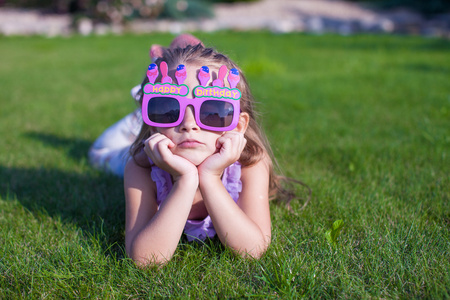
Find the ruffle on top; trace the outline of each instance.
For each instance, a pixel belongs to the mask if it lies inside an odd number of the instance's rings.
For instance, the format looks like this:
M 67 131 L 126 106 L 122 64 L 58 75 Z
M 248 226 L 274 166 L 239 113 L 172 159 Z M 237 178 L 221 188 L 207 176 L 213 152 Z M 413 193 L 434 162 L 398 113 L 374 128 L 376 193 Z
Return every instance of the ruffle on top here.
M 208 237 L 212 239 L 216 234 L 212 221 L 209 215 L 204 219 L 202 220 L 187 220 L 184 231 L 187 237 L 188 241 L 198 240 L 196 239 L 204 240 Z M 239 162 L 235 162 L 224 170 L 224 173 L 222 177 L 222 183 L 236 204 L 239 197 L 239 193 L 242 191 L 241 172 L 241 165 Z M 167 172 L 154 165 L 152 161 L 149 159 L 151 166 L 152 164 L 151 179 L 155 182 L 157 190 L 157 203 L 159 207 L 164 200 L 165 200 L 173 186 L 172 180 L 170 174 Z

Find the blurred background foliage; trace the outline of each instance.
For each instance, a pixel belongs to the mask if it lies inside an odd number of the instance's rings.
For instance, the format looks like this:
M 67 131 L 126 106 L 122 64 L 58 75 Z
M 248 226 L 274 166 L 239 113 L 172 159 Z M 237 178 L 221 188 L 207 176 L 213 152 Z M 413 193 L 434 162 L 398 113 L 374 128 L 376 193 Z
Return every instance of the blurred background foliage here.
M 190 18 L 212 17 L 213 13 L 212 4 L 218 3 L 252 2 L 259 0 L 0 0 L 0 6 L 24 8 L 38 8 L 45 12 L 58 13 L 69 13 L 77 17 L 88 17 L 97 22 L 116 23 L 120 23 L 132 20 L 138 18 L 150 19 L 161 18 L 166 18 L 180 20 Z M 350 0 L 377 8 L 384 9 L 390 9 L 398 7 L 404 7 L 412 9 L 426 16 L 430 16 L 450 11 L 450 0 Z
M 209 17 L 213 17 L 212 4 L 220 2 L 255 1 L 256 0 L 216 0 L 212 1 L 204 0 L 4 0 L 0 0 L 0 6 L 23 8 L 34 8 L 50 13 L 68 13 L 77 16 L 84 16 L 100 22 L 106 22 L 119 23 L 139 18 L 143 18 L 147 19 L 158 18 L 183 19 L 188 18 Z
M 138 18 L 150 19 L 161 18 L 181 19 L 186 18 L 208 17 L 212 16 L 211 2 L 206 0 L 5 0 L 4 6 L 27 8 L 36 8 L 51 13 L 68 13 L 78 17 L 87 17 L 99 22 L 114 23 L 120 23 Z

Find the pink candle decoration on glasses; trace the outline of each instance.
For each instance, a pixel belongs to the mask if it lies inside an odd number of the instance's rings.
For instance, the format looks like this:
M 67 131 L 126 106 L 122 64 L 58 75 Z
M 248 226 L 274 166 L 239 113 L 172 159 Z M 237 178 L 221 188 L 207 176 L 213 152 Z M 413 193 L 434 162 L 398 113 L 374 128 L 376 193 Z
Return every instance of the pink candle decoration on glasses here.
M 147 76 L 149 80 L 149 82 L 153 84 L 158 76 L 159 72 L 158 73 L 158 68 L 156 64 L 153 63 L 149 65 L 147 72 Z
M 240 77 L 238 69 L 232 68 L 229 73 L 228 77 L 228 81 L 230 85 L 231 89 L 236 88 L 237 85 L 240 80 Z
M 166 62 L 164 61 L 162 61 L 160 65 L 160 68 L 162 76 L 161 83 L 170 83 L 170 85 L 173 81 L 171 77 L 169 76 L 168 75 L 168 67 Z
M 212 84 L 213 86 L 222 87 L 224 86 L 224 80 L 228 70 L 226 66 L 224 65 L 222 65 L 219 70 L 218 74 L 218 78 L 214 80 Z
M 210 78 L 209 69 L 207 66 L 202 66 L 200 69 L 198 76 L 198 78 L 200 82 L 201 86 L 206 86 Z
M 185 65 L 181 64 L 180 65 L 179 64 L 175 73 L 175 76 L 177 80 L 178 84 L 179 85 L 183 84 L 187 76 Z

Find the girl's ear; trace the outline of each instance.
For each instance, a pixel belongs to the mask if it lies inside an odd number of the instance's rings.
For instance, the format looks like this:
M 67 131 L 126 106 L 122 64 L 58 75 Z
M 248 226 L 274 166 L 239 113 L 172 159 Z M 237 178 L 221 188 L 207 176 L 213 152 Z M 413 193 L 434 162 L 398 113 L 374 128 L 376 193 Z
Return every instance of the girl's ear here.
M 236 131 L 240 133 L 245 133 L 249 124 L 250 118 L 249 114 L 245 112 L 241 112 L 240 114 L 238 123 L 234 131 Z

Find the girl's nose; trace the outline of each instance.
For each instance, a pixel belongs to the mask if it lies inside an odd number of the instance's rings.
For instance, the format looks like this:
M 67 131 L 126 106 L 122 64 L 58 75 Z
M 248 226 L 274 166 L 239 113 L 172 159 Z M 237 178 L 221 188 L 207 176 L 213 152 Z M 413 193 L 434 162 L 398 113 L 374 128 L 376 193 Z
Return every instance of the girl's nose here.
M 198 130 L 201 128 L 197 125 L 194 114 L 194 108 L 190 105 L 186 108 L 184 117 L 182 121 L 179 126 L 181 131 L 189 131 L 194 130 Z

